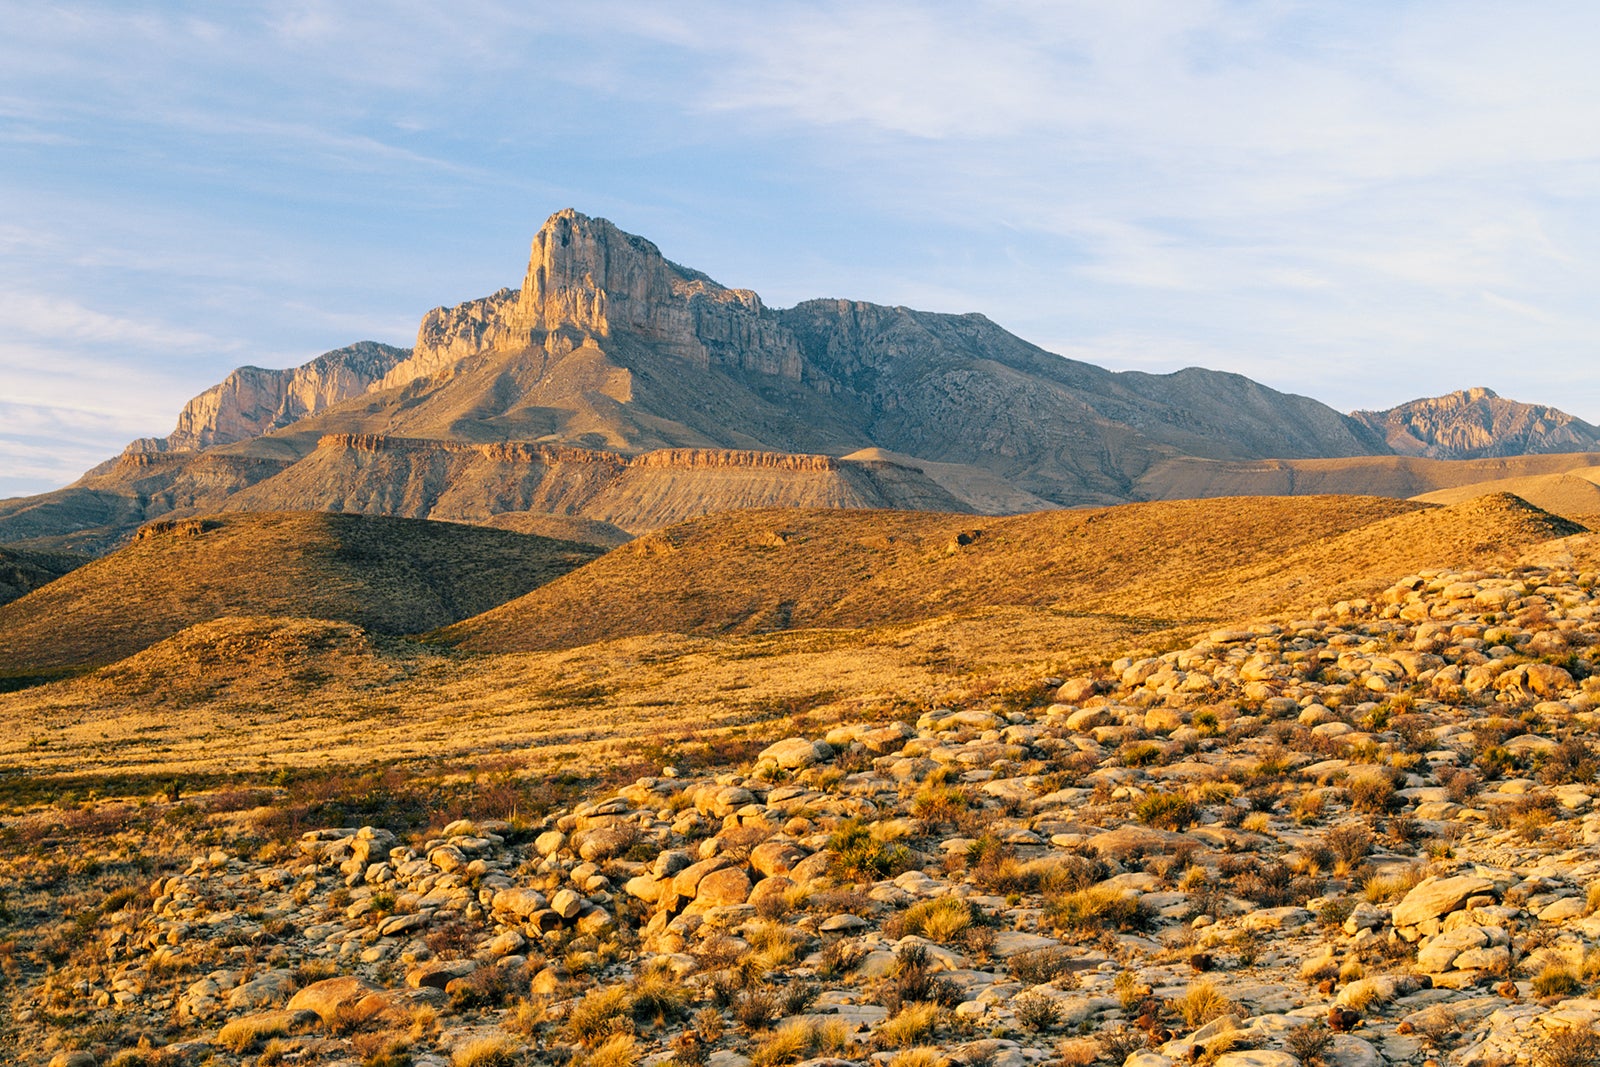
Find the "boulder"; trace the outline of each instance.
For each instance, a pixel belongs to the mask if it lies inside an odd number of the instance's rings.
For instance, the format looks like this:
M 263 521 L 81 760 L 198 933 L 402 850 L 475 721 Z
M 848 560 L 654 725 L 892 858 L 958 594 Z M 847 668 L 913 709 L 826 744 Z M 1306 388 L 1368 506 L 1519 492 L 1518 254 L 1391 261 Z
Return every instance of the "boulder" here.
M 774 743 L 759 754 L 758 761 L 774 762 L 781 768 L 787 770 L 804 769 L 833 758 L 834 749 L 825 741 L 794 737 Z
M 741 868 L 725 867 L 709 873 L 698 882 L 694 898 L 697 905 L 716 907 L 745 903 L 750 895 L 752 884 L 747 874 Z
M 583 898 L 571 888 L 564 888 L 557 891 L 550 900 L 550 909 L 563 920 L 571 920 L 577 916 L 583 905 Z
M 790 842 L 770 840 L 759 845 L 750 852 L 750 866 L 764 876 L 787 874 L 801 861 L 807 857 L 807 852 Z
M 1414 926 L 1431 919 L 1438 919 L 1462 907 L 1470 897 L 1493 892 L 1494 884 L 1487 879 L 1470 875 L 1458 875 L 1446 878 L 1430 877 L 1416 885 L 1393 910 L 1391 920 L 1396 927 Z
M 405 980 L 407 987 L 414 989 L 425 988 L 444 989 L 450 981 L 467 976 L 477 970 L 479 965 L 477 961 L 468 959 L 459 959 L 446 961 L 429 961 L 421 964 L 408 973 Z
M 373 995 L 382 995 L 382 988 L 360 977 L 347 975 L 320 980 L 299 990 L 290 1000 L 286 1007 L 288 1011 L 313 1011 L 325 1025 L 333 1022 L 339 1009 L 347 1005 L 354 1005 Z

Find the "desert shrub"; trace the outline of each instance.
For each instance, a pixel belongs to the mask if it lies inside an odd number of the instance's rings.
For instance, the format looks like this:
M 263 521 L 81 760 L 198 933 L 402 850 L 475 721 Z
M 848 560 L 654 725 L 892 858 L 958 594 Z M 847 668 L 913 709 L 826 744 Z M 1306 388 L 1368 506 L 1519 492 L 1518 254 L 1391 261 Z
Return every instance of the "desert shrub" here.
M 914 795 L 911 802 L 911 813 L 917 817 L 933 823 L 954 823 L 971 807 L 971 798 L 966 790 L 929 779 Z
M 1187 1026 L 1193 1029 L 1231 1012 L 1233 1008 L 1232 1002 L 1220 992 L 1212 982 L 1203 980 L 1190 984 L 1183 997 L 1176 1002 L 1175 1007 Z
M 590 991 L 569 1013 L 565 1026 L 565 1033 L 569 1039 L 587 1047 L 596 1046 L 611 1036 L 629 1029 L 632 1006 L 629 990 L 619 985 Z
M 889 1058 L 884 1067 L 949 1067 L 950 1060 L 934 1047 L 925 1046 L 901 1050 Z
M 917 1045 L 931 1039 L 937 1032 L 940 1008 L 937 1003 L 927 1002 L 907 1003 L 879 1026 L 873 1033 L 873 1041 L 883 1048 L 904 1048 Z
M 939 1007 L 953 1007 L 961 1001 L 962 995 L 960 988 L 947 977 L 934 974 L 928 966 L 926 947 L 914 944 L 902 947 L 897 953 L 894 971 L 880 987 L 879 1002 L 893 1014 L 897 1014 L 909 1004 L 929 1004 Z
M 1348 867 L 1356 865 L 1372 851 L 1374 841 L 1371 832 L 1362 825 L 1347 825 L 1330 830 L 1323 838 L 1324 845 L 1337 859 Z
M 351 1040 L 351 1049 L 359 1059 L 363 1067 L 410 1067 L 412 1060 L 410 1051 L 411 1043 L 406 1037 L 392 1033 L 372 1033 L 363 1035 Z
M 869 826 L 860 819 L 848 819 L 841 823 L 829 837 L 828 848 L 836 854 L 835 867 L 844 876 L 862 881 L 878 880 L 905 869 L 909 861 L 909 852 L 904 846 L 883 843 L 874 839 Z
M 1105 862 L 1094 856 L 1069 854 L 1052 861 L 1041 870 L 1038 891 L 1048 895 L 1053 895 L 1068 891 L 1084 889 L 1096 884 L 1108 877 L 1111 872 Z
M 236 1053 L 242 1054 L 251 1050 L 258 1044 L 271 1038 L 287 1036 L 290 1031 L 288 1015 L 271 1014 L 236 1019 L 225 1024 L 217 1036 L 217 1043 Z
M 1154 793 L 1141 798 L 1134 807 L 1134 815 L 1142 824 L 1173 831 L 1183 831 L 1196 822 L 1199 814 L 1195 805 L 1182 795 Z
M 1115 887 L 1095 886 L 1067 893 L 1049 900 L 1046 911 L 1047 918 L 1059 928 L 1081 933 L 1105 930 L 1130 931 L 1143 930 L 1151 918 L 1137 895 L 1126 895 Z
M 757 985 L 740 991 L 733 999 L 730 1006 L 735 1020 L 748 1031 L 752 1032 L 764 1029 L 780 1016 L 781 1002 L 776 991 L 765 985 Z
M 575 1067 L 636 1067 L 641 1057 L 634 1035 L 618 1033 L 608 1038 L 593 1050 L 579 1055 L 574 1061 Z
M 806 934 L 774 921 L 748 925 L 744 931 L 744 935 L 763 967 L 767 969 L 784 965 L 793 961 L 807 939 Z
M 1548 785 L 1571 784 L 1587 784 L 1593 782 L 1600 769 L 1600 761 L 1584 742 L 1577 738 L 1567 738 L 1548 751 L 1538 763 L 1538 774 L 1540 781 Z
M 714 1007 L 709 1005 L 696 1012 L 692 1023 L 695 1034 L 703 1041 L 708 1044 L 715 1043 L 722 1035 L 724 1031 L 724 1020 L 721 1012 Z
M 1550 963 L 1533 979 L 1532 987 L 1535 994 L 1540 997 L 1563 997 L 1575 995 L 1582 990 L 1582 984 L 1578 977 L 1566 968 L 1558 964 Z
M 1275 862 L 1245 870 L 1234 877 L 1232 887 L 1233 894 L 1250 900 L 1264 907 L 1275 907 L 1301 903 L 1315 894 L 1318 886 L 1314 879 L 1295 877 L 1294 872 L 1285 863 Z
M 1044 948 L 1021 951 L 1015 954 L 1009 959 L 1009 967 L 1013 978 L 1027 986 L 1039 985 L 1053 980 L 1065 973 L 1071 972 L 1074 957 L 1070 949 L 1063 946 L 1049 946 Z
M 1310 1022 L 1290 1028 L 1285 1035 L 1285 1049 L 1303 1064 L 1322 1064 L 1326 1053 L 1333 1045 L 1333 1036 L 1325 1024 L 1318 1022 Z
M 776 1067 L 818 1057 L 842 1057 L 854 1050 L 847 1023 L 837 1020 L 820 1023 L 797 1020 L 778 1029 L 752 1049 L 750 1056 L 752 1067 Z
M 825 978 L 836 978 L 852 971 L 862 963 L 869 951 L 865 946 L 857 942 L 839 940 L 828 944 L 822 949 L 818 970 L 819 975 Z
M 1096 1036 L 1099 1046 L 1101 1060 L 1111 1065 L 1121 1065 L 1133 1054 L 1147 1047 L 1147 1036 L 1141 1031 L 1126 1024 L 1120 1024 L 1100 1031 Z
M 1369 771 L 1352 777 L 1347 784 L 1352 807 L 1358 811 L 1371 814 L 1385 814 L 1399 804 L 1394 782 L 1388 775 Z
M 475 1039 L 456 1049 L 452 1055 L 452 1067 L 516 1067 L 519 1058 L 517 1046 L 506 1038 L 495 1036 Z
M 1043 994 L 1028 992 L 1019 995 L 1012 1000 L 1011 1007 L 1019 1024 L 1030 1030 L 1041 1032 L 1052 1029 L 1061 1023 L 1062 1009 L 1058 1000 Z
M 1600 1035 L 1590 1026 L 1568 1026 L 1548 1032 L 1534 1050 L 1533 1062 L 1536 1067 L 1600 1067 Z
M 669 967 L 645 967 L 635 976 L 630 993 L 629 1012 L 635 1021 L 663 1026 L 687 1017 L 691 991 L 675 980 Z
M 942 897 L 934 900 L 919 902 L 902 914 L 902 922 L 905 933 L 921 935 L 938 942 L 948 942 L 972 925 L 974 921 L 974 908 L 966 900 L 950 897 Z
M 1161 745 L 1151 742 L 1129 742 L 1121 747 L 1118 753 L 1119 758 L 1124 765 L 1130 767 L 1146 767 L 1158 763 L 1163 757 L 1165 753 Z
M 1481 783 L 1477 774 L 1466 768 L 1446 768 L 1439 772 L 1439 784 L 1445 788 L 1451 801 L 1460 804 L 1468 804 L 1479 790 Z

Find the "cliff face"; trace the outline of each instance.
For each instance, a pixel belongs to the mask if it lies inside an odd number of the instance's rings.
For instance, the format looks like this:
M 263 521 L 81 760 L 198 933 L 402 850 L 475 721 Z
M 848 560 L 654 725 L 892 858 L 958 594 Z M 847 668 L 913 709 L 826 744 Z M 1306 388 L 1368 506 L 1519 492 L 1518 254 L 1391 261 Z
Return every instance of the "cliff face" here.
M 255 438 L 368 391 L 410 352 L 369 341 L 326 353 L 302 366 L 284 370 L 245 367 L 235 370 L 222 382 L 190 400 L 180 414 L 175 430 L 165 438 L 143 438 L 127 446 L 132 453 L 194 451 Z
M 1520 455 L 1593 451 L 1600 447 L 1600 429 L 1554 408 L 1508 400 L 1485 388 L 1472 388 L 1433 398 L 1418 399 L 1384 411 L 1357 411 L 1351 416 L 1372 428 L 1396 454 L 1443 459 L 1472 459 Z
M 591 218 L 569 209 L 552 216 L 535 236 L 522 289 L 503 289 L 489 297 L 426 313 L 412 357 L 389 374 L 383 385 L 394 386 L 439 373 L 477 353 L 537 346 L 556 357 L 590 340 L 627 332 L 703 370 L 719 365 L 800 380 L 802 359 L 794 340 L 752 291 L 725 288 L 701 273 L 671 263 L 645 238 L 625 233 L 607 220 Z

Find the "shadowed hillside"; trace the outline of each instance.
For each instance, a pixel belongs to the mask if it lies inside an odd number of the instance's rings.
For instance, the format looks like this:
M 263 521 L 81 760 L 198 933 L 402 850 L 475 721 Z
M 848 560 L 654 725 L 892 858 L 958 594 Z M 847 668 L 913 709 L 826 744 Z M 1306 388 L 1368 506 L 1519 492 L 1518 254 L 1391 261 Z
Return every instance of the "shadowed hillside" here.
M 242 515 L 161 522 L 145 527 L 131 544 L 0 608 L 0 659 L 9 673 L 113 662 L 194 624 L 227 615 L 267 615 L 343 620 L 387 634 L 421 631 L 481 612 L 593 559 L 603 551 L 592 545 L 456 524 L 316 513 Z
M 0 546 L 0 604 L 8 603 L 88 562 L 90 557 L 74 553 L 60 552 L 31 551 L 10 546 Z

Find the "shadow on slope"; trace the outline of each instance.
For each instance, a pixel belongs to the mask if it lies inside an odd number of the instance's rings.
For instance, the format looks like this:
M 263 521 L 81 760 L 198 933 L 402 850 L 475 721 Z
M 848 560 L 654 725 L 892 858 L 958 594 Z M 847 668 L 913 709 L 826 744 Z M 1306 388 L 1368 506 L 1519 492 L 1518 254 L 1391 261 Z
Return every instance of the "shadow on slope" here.
M 459 524 L 319 513 L 246 514 L 164 521 L 146 526 L 132 543 L 0 608 L 0 661 L 13 674 L 113 662 L 200 622 L 230 615 L 267 615 L 344 620 L 380 633 L 406 633 L 430 629 L 483 611 L 592 560 L 603 552 L 596 546 Z

